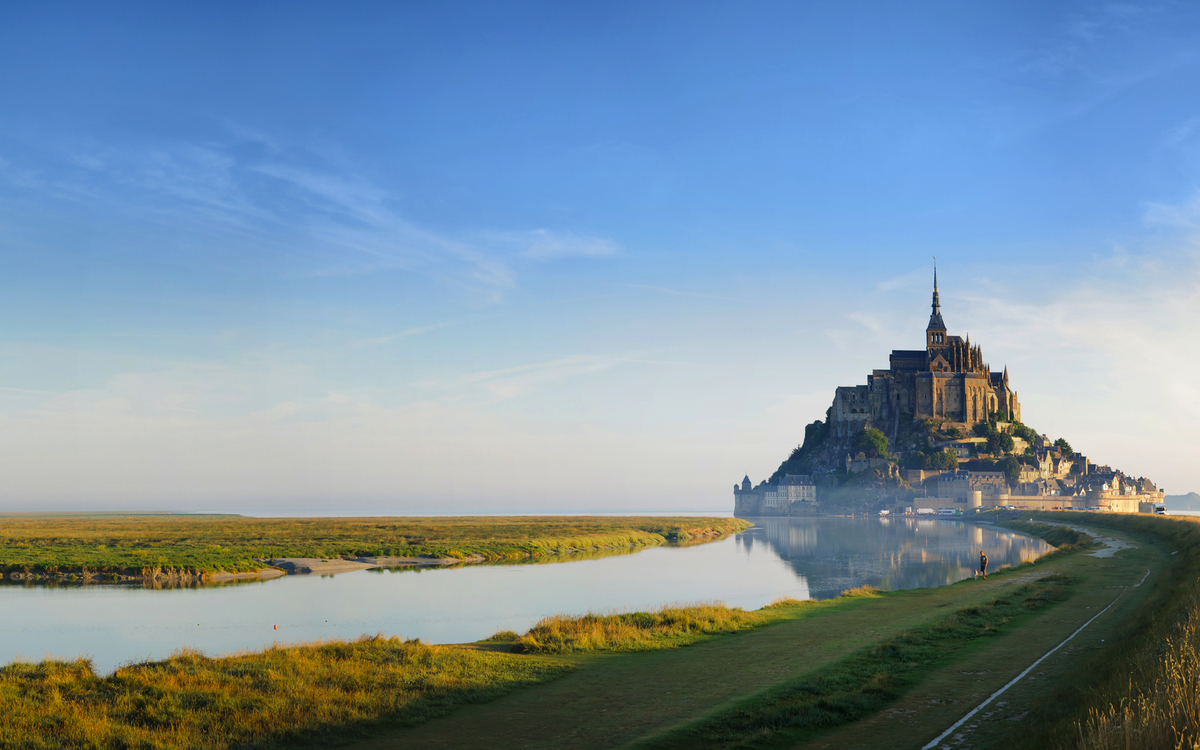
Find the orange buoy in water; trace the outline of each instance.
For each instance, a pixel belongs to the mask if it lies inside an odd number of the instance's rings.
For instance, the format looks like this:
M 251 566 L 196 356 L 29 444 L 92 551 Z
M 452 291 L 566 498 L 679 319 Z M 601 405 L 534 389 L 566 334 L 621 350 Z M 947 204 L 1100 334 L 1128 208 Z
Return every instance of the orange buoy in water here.
M 278 630 L 278 625 L 274 625 L 274 629 L 277 630 Z

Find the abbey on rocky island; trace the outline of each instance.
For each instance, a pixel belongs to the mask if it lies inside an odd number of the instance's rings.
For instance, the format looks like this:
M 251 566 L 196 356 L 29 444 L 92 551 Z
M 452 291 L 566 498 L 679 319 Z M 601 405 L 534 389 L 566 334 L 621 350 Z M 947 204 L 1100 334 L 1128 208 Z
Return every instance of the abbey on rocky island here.
M 1015 392 L 1010 389 L 1007 368 L 1000 372 L 992 372 L 984 360 L 981 348 L 962 337 L 948 335 L 941 313 L 935 268 L 931 315 L 926 331 L 926 347 L 922 350 L 895 350 L 891 352 L 889 369 L 872 371 L 865 385 L 837 387 L 830 417 L 833 442 L 846 444 L 865 427 L 875 427 L 894 439 L 902 421 L 930 418 L 968 425 L 987 420 L 989 414 L 995 413 L 1007 420 L 1020 421 L 1020 406 Z
M 1146 477 L 1133 478 L 1108 466 L 1096 466 L 1062 439 L 1054 442 L 1023 424 L 1017 393 L 1010 388 L 1007 368 L 994 372 L 985 361 L 980 347 L 961 337 L 949 335 L 941 314 L 935 267 L 931 311 L 924 350 L 892 350 L 889 369 L 872 371 L 865 385 L 838 387 L 825 418 L 806 425 L 803 441 L 768 479 L 754 487 L 748 476 L 734 488 L 735 516 L 810 514 L 837 508 L 891 510 L 887 507 L 954 513 L 1001 506 L 1038 509 L 1076 508 L 1122 512 L 1152 512 L 1165 495 Z

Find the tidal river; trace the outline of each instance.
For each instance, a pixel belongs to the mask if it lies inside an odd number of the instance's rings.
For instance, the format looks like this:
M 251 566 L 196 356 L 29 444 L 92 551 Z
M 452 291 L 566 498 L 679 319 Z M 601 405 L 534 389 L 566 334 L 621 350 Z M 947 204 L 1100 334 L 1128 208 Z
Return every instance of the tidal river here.
M 564 562 L 467 566 L 450 569 L 360 571 L 327 576 L 297 575 L 266 581 L 157 591 L 136 585 L 41 586 L 6 583 L 0 587 L 0 662 L 89 656 L 100 673 L 126 662 L 161 658 L 184 646 L 213 656 L 262 646 L 382 633 L 416 637 L 436 643 L 470 642 L 507 629 L 522 633 L 546 614 L 646 609 L 664 604 L 719 600 L 731 605 L 753 610 L 779 597 L 826 599 L 863 583 L 887 590 L 945 585 L 971 575 L 981 549 L 990 557 L 990 570 L 1031 560 L 1053 549 L 1042 541 L 1003 530 L 951 520 L 909 519 L 794 518 L 760 520 L 747 532 L 712 543 L 686 547 L 662 547 Z

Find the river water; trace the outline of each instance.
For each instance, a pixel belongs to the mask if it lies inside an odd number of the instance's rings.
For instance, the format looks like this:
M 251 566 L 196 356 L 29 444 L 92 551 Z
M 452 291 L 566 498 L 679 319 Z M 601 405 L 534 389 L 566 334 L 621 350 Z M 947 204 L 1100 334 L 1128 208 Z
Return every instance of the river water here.
M 382 633 L 449 643 L 476 641 L 504 629 L 522 632 L 549 614 L 648 609 L 665 604 L 715 600 L 753 610 L 779 597 L 826 599 L 863 583 L 887 590 L 945 585 L 971 575 L 981 549 L 988 555 L 992 570 L 1034 559 L 1053 548 L 1039 540 L 1002 530 L 950 520 L 912 519 L 795 518 L 758 520 L 751 530 L 716 542 L 685 547 L 660 547 L 562 562 L 466 566 L 455 568 L 356 571 L 329 576 L 299 575 L 270 580 L 167 590 L 110 584 L 59 586 L 10 584 L 0 585 L 0 665 L 18 659 L 90 657 L 97 671 L 106 673 L 122 663 L 161 658 L 184 646 L 212 656 L 271 645 Z

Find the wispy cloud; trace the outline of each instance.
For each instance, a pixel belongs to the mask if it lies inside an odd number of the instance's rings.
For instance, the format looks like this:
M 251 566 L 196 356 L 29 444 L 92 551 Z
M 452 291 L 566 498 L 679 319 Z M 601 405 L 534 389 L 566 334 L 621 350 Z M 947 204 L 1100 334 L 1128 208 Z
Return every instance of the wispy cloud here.
M 916 269 L 907 273 L 887 279 L 877 284 L 878 289 L 886 291 L 923 285 L 932 286 L 933 264 L 930 256 L 930 265 L 924 269 Z
M 602 257 L 616 255 L 620 249 L 615 243 L 604 238 L 566 233 L 557 233 L 544 229 L 539 229 L 529 232 L 512 236 L 513 241 L 525 246 L 520 255 L 529 258 L 542 260 L 571 257 Z
M 1200 225 L 1200 190 L 1196 190 L 1191 197 L 1184 201 L 1176 204 L 1154 202 L 1148 203 L 1144 216 L 1145 221 L 1151 225 L 1189 229 L 1193 229 Z
M 637 361 L 638 353 L 615 355 L 594 355 L 580 354 L 562 358 L 464 374 L 449 380 L 441 381 L 424 381 L 414 384 L 427 390 L 457 391 L 467 387 L 479 388 L 496 400 L 504 400 L 527 394 L 534 390 L 552 383 L 611 369 L 625 363 Z
M 624 285 L 629 288 L 639 289 L 675 296 L 682 296 L 736 302 L 742 302 L 746 300 L 720 295 L 680 290 L 659 286 L 630 283 Z
M 472 287 L 495 301 L 517 283 L 516 258 L 541 261 L 577 257 L 601 258 L 618 255 L 622 248 L 610 238 L 565 230 L 538 229 L 499 232 L 480 227 L 452 233 L 427 228 L 400 213 L 398 196 L 345 164 L 299 144 L 285 144 L 264 135 L 231 129 L 224 141 L 159 143 L 140 147 L 70 143 L 37 151 L 50 157 L 37 164 L 0 163 L 0 180 L 14 187 L 106 209 L 112 214 L 189 230 L 195 237 L 216 233 L 225 238 L 236 235 L 250 250 L 289 255 L 293 272 L 313 276 L 355 275 L 393 269 L 421 273 L 448 284 Z
M 406 338 L 420 335 L 455 325 L 457 321 L 449 321 L 425 326 L 409 328 L 396 333 L 377 337 L 362 339 L 354 342 L 350 345 L 356 348 L 382 345 Z
M 15 393 L 39 395 L 58 395 L 57 392 L 51 391 L 32 389 L 21 388 L 4 386 L 0 386 L 0 391 Z
M 462 378 L 462 382 L 479 385 L 498 400 L 508 399 L 523 395 L 539 387 L 555 382 L 608 370 L 629 360 L 625 357 L 609 357 L 589 355 L 576 355 L 556 360 L 470 374 Z
M 1184 145 L 1193 139 L 1200 131 L 1200 116 L 1193 116 L 1173 127 L 1168 130 L 1161 143 L 1162 147 L 1168 149 L 1174 149 Z

